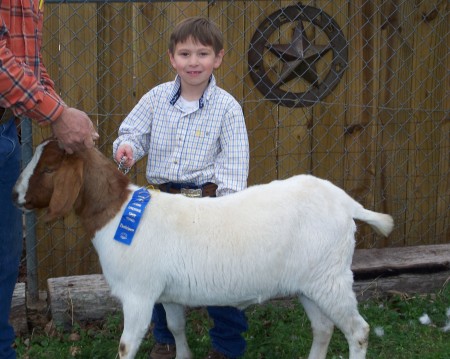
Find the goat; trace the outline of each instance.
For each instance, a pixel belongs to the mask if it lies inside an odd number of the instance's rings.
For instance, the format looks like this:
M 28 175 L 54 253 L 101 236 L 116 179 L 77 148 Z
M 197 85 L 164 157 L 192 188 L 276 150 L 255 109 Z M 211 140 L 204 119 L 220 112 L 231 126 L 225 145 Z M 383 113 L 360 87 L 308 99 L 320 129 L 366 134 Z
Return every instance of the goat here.
M 310 175 L 300 175 L 287 179 L 250 187 L 242 191 L 225 197 L 196 199 L 150 190 L 151 198 L 130 245 L 126 245 L 113 239 L 123 213 L 132 195 L 138 188 L 95 148 L 70 155 L 61 150 L 55 140 L 47 140 L 38 146 L 31 161 L 23 171 L 13 190 L 13 197 L 18 207 L 26 211 L 38 208 L 48 208 L 44 220 L 51 221 L 66 214 L 73 208 L 97 250 L 104 275 L 111 289 L 111 293 L 122 302 L 124 317 L 124 329 L 120 340 L 119 355 L 122 359 L 134 358 L 151 320 L 152 307 L 156 302 L 163 303 L 167 314 L 168 326 L 175 338 L 178 359 L 188 359 L 192 357 L 186 338 L 184 306 L 229 305 L 241 308 L 279 296 L 297 295 L 304 307 L 313 329 L 313 340 L 309 359 L 324 359 L 335 325 L 344 333 L 348 342 L 350 359 L 364 359 L 367 351 L 369 326 L 358 312 L 356 296 L 353 291 L 352 257 L 354 252 L 356 227 L 354 218 L 368 223 L 380 234 L 387 236 L 393 228 L 392 216 L 367 210 L 339 188 L 329 182 Z

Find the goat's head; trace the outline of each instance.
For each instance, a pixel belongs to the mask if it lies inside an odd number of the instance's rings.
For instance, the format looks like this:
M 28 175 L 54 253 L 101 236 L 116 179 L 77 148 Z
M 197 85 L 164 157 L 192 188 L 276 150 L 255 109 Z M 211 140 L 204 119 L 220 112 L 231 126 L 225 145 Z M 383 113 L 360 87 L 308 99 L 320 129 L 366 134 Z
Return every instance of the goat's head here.
M 40 208 L 48 208 L 44 220 L 48 222 L 56 219 L 68 213 L 73 206 L 79 194 L 82 185 L 83 177 L 83 160 L 76 154 L 70 155 L 60 148 L 56 140 L 46 140 L 37 147 L 34 155 L 30 162 L 23 171 L 15 185 L 13 191 L 13 200 L 18 207 L 27 211 Z

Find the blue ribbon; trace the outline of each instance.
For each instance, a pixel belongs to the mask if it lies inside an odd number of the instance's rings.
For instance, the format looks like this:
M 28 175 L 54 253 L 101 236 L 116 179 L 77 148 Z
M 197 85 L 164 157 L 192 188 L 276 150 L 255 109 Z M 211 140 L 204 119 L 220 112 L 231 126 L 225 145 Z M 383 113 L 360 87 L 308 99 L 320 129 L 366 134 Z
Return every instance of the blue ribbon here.
M 115 234 L 114 239 L 118 241 L 127 245 L 130 245 L 132 241 L 142 216 L 146 207 L 150 200 L 150 195 L 149 191 L 145 188 L 141 188 L 135 191 L 123 214 L 118 227 Z

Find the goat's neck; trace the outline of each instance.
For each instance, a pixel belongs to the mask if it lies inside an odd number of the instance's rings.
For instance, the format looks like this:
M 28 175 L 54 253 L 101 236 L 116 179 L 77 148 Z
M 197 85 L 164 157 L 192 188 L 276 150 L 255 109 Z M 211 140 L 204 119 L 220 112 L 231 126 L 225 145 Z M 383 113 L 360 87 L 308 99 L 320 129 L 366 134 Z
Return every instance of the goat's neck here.
M 96 231 L 104 227 L 119 211 L 130 193 L 129 185 L 130 180 L 124 175 L 107 159 L 99 153 L 94 152 L 94 155 L 84 160 L 84 182 L 77 200 L 75 204 L 75 212 L 79 217 L 88 236 L 92 238 Z

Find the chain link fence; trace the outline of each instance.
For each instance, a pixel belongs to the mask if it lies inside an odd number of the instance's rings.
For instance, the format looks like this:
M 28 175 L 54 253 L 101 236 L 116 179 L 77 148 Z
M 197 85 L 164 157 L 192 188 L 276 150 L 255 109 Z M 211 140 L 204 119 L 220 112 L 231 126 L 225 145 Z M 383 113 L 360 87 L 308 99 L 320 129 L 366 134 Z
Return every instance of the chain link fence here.
M 219 85 L 234 95 L 243 107 L 249 134 L 251 154 L 249 185 L 263 183 L 302 173 L 310 173 L 330 180 L 344 189 L 368 208 L 389 213 L 395 217 L 396 228 L 388 240 L 377 236 L 364 226 L 358 228 L 358 247 L 365 248 L 450 243 L 449 217 L 450 83 L 450 10 L 448 1 L 378 0 L 343 1 L 339 0 L 295 1 L 96 1 L 46 0 L 43 52 L 46 67 L 66 103 L 86 111 L 96 124 L 101 137 L 98 145 L 105 154 L 112 158 L 112 145 L 121 122 L 141 97 L 153 86 L 175 78 L 167 54 L 168 38 L 175 24 L 186 17 L 200 15 L 211 18 L 224 32 L 226 54 L 222 66 L 215 72 Z M 96 273 L 100 270 L 93 247 L 72 215 L 53 224 L 43 225 L 37 212 L 35 220 L 27 218 L 27 236 L 28 280 L 43 288 L 47 278 L 65 275 Z M 130 174 L 135 182 L 144 185 L 145 160 L 141 160 Z M 49 129 L 32 125 L 32 146 L 50 134 Z

